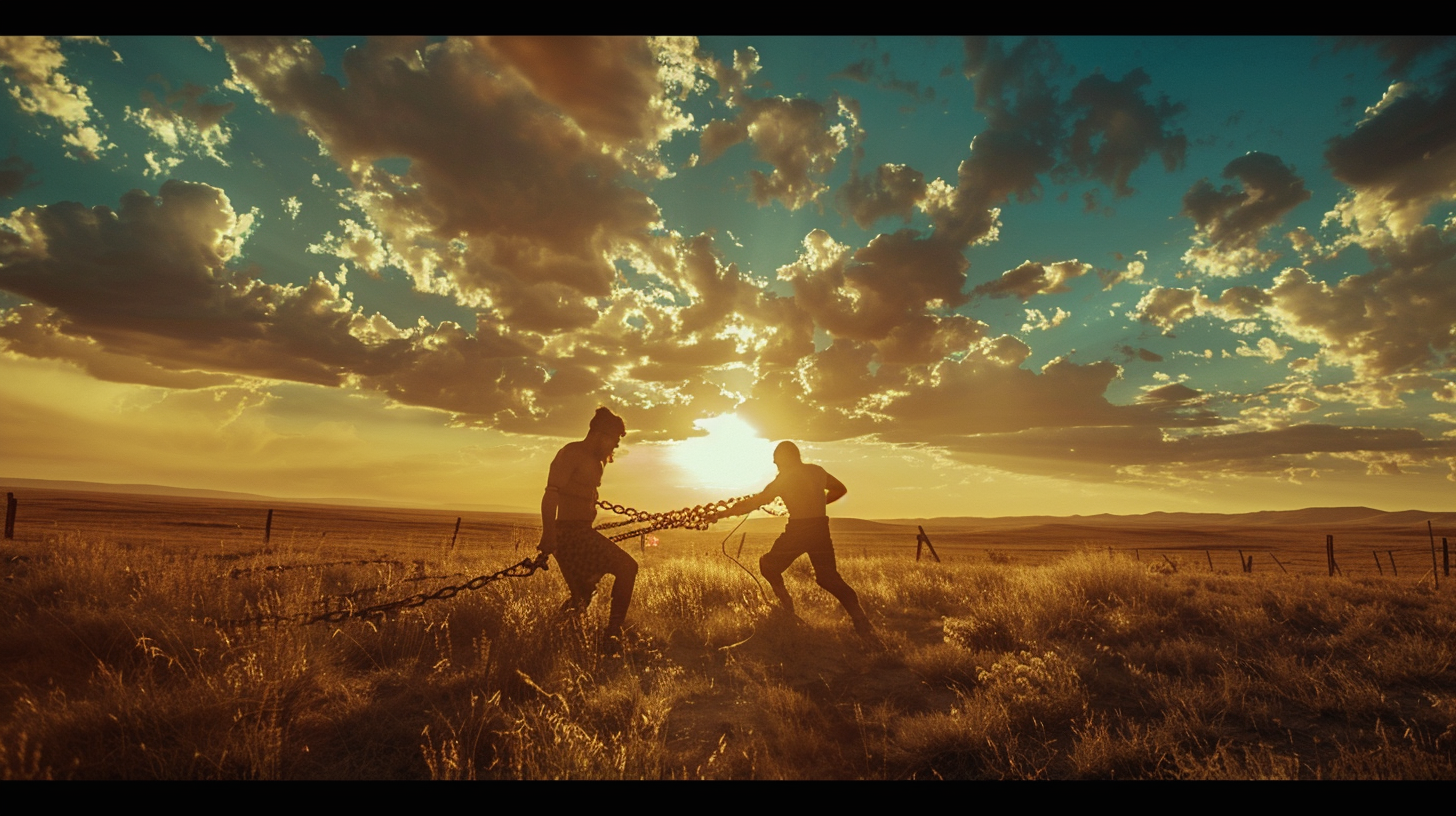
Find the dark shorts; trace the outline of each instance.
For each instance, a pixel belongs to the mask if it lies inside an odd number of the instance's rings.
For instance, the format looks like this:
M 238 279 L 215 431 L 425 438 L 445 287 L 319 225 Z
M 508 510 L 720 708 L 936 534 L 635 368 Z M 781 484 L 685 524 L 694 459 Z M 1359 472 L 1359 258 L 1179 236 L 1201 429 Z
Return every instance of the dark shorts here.
M 556 534 L 557 546 L 554 555 L 558 566 L 573 596 L 580 597 L 590 597 L 603 576 L 612 571 L 625 560 L 632 561 L 631 556 L 596 530 L 592 529 L 589 523 L 558 522 Z
M 762 557 L 761 563 L 764 568 L 780 573 L 801 555 L 808 554 L 817 577 L 837 574 L 836 560 L 829 529 L 829 521 L 827 517 L 812 519 L 789 520 L 784 531 L 776 540 L 769 552 Z

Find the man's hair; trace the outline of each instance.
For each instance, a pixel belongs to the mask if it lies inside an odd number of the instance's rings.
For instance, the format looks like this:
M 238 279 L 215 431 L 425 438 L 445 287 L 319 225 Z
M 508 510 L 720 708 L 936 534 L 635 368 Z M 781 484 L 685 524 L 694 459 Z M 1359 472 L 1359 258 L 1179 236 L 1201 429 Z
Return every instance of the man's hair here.
M 801 452 L 796 444 L 790 441 L 782 441 L 775 449 L 774 454 L 776 459 L 781 454 L 786 455 L 794 461 L 802 462 Z
M 598 407 L 589 425 L 589 431 L 607 434 L 615 433 L 619 438 L 626 435 L 625 421 L 605 407 Z

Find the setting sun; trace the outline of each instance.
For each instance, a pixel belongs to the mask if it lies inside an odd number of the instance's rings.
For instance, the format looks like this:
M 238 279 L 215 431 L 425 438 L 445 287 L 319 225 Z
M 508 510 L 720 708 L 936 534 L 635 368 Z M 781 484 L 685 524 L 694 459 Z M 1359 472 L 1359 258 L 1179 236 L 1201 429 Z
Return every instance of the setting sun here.
M 707 436 L 693 437 L 672 446 L 669 453 L 670 460 L 683 471 L 695 485 L 705 489 L 730 491 L 736 494 L 756 491 L 770 481 L 776 473 L 772 460 L 774 443 L 761 437 L 756 429 L 737 416 L 726 414 L 697 421 L 694 426 L 707 431 Z

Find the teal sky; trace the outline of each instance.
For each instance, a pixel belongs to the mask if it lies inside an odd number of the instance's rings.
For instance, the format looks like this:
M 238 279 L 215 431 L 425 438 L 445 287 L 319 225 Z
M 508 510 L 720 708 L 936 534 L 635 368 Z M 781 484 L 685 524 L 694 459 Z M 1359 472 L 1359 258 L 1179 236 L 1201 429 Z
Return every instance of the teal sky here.
M 7 451 L 0 476 L 159 483 L 297 496 L 349 496 L 447 504 L 535 505 L 550 455 L 604 404 L 624 415 L 631 433 L 602 493 L 654 510 L 757 490 L 766 473 L 726 454 L 792 438 L 851 486 L 844 512 L 867 517 L 1268 509 L 1345 504 L 1440 510 L 1451 505 L 1456 469 L 1456 48 L 1448 38 L 1162 37 L 829 37 L 300 39 L 117 37 L 60 40 L 0 36 L 0 445 Z

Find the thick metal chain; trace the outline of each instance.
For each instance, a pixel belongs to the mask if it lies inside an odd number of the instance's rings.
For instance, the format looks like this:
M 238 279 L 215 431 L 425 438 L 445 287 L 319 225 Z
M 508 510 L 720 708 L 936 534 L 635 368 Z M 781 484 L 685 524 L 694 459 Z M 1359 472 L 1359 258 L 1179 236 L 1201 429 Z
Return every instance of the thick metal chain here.
M 499 579 L 509 577 L 527 577 L 542 569 L 549 569 L 546 557 L 528 558 L 491 574 L 479 576 L 461 585 L 447 585 L 429 593 L 417 593 L 402 599 L 354 609 L 338 609 L 316 613 L 301 612 L 291 615 L 261 614 L 246 618 L 221 620 L 205 619 L 227 627 L 261 626 L 265 624 L 306 626 L 322 622 L 339 623 L 352 618 L 379 617 L 398 610 L 417 607 L 433 600 L 450 599 L 463 590 L 477 590 Z M 650 513 L 599 499 L 597 507 L 628 517 L 626 521 L 598 525 L 595 529 L 608 529 L 635 523 L 647 523 L 647 527 L 619 533 L 609 537 L 614 543 L 663 529 L 676 528 L 706 530 L 715 521 L 717 516 L 748 496 L 734 498 L 662 513 Z M 233 578 L 255 571 L 273 571 L 308 566 L 328 566 L 324 564 L 276 566 L 232 571 Z M 373 561 L 335 562 L 339 564 L 399 563 L 381 559 Z M 368 588 L 349 594 L 355 596 L 379 589 Z M 775 515 L 781 514 L 769 508 L 762 508 Z M 350 596 L 341 596 L 341 600 L 348 600 Z
M 651 513 L 601 500 L 596 502 L 597 506 L 618 515 L 627 516 L 626 520 L 597 525 L 594 529 L 604 530 L 637 523 L 647 523 L 648 527 L 617 533 L 607 537 L 615 543 L 660 530 L 673 528 L 699 530 L 707 530 L 716 519 L 718 514 L 726 511 L 743 499 L 750 498 L 752 494 L 661 513 Z M 773 515 L 782 514 L 765 506 L 765 511 Z
M 339 609 L 318 613 L 298 613 L 291 615 L 262 614 L 240 619 L 203 619 L 221 626 L 231 627 L 260 626 L 267 624 L 306 626 L 322 622 L 339 623 L 352 618 L 380 617 L 394 611 L 421 606 L 429 601 L 449 599 L 465 590 L 478 590 L 500 579 L 510 577 L 527 577 L 542 569 L 548 569 L 544 558 L 538 559 L 527 558 L 491 574 L 479 576 L 461 585 L 448 585 L 427 593 L 419 593 L 397 600 L 354 609 Z

